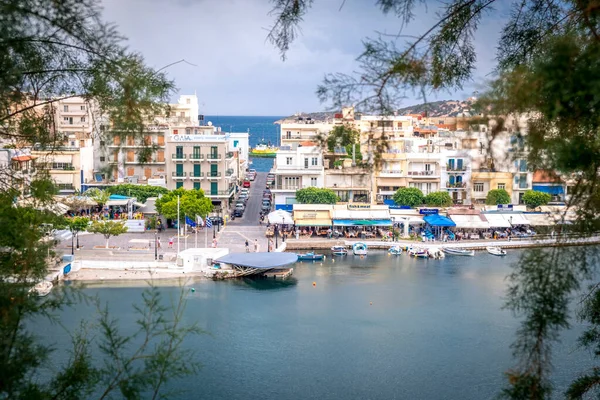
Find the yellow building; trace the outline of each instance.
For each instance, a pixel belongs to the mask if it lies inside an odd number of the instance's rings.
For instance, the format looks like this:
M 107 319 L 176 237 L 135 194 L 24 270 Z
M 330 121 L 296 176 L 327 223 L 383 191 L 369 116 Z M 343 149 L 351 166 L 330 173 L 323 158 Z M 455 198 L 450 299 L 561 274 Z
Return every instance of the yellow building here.
M 488 170 L 473 170 L 471 174 L 472 187 L 472 203 L 477 204 L 484 204 L 489 191 L 495 189 L 505 189 L 512 199 L 513 179 L 513 174 L 510 172 L 492 172 Z

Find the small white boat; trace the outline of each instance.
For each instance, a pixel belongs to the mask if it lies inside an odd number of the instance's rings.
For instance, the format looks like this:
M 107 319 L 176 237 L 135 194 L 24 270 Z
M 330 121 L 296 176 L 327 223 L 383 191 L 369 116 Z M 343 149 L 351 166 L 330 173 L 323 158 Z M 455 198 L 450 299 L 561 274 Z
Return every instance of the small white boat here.
M 435 259 L 444 259 L 445 257 L 445 256 L 444 252 L 440 249 L 429 249 L 429 252 L 428 250 L 430 257 L 431 257 Z
M 331 248 L 332 254 L 337 255 L 346 255 L 348 251 L 346 247 L 344 246 L 334 246 Z
M 48 295 L 51 291 L 53 287 L 53 283 L 49 281 L 42 281 L 37 284 L 32 288 L 28 291 L 32 294 L 36 295 L 39 297 L 43 297 Z
M 403 251 L 401 247 L 399 246 L 392 246 L 388 251 L 389 254 L 396 255 L 401 255 Z
M 442 247 L 442 249 L 445 253 L 450 255 L 465 256 L 474 256 L 475 254 L 474 250 L 467 250 L 463 249 L 446 247 Z
M 490 254 L 498 256 L 504 256 L 508 253 L 507 252 L 499 247 L 489 246 L 487 247 L 486 248 L 487 252 Z
M 368 247 L 365 243 L 359 242 L 357 243 L 356 243 L 352 246 L 353 254 L 356 255 L 367 255 L 368 251 Z
M 410 247 L 407 252 L 410 256 L 418 258 L 429 258 L 429 253 L 427 249 L 421 248 L 416 248 Z

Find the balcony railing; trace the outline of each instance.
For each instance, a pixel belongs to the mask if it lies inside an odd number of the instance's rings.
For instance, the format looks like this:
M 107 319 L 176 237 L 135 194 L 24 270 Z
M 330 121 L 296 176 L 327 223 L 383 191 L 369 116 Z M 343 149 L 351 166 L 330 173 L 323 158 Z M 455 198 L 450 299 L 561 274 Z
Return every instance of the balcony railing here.
M 172 154 L 172 161 L 185 161 L 187 156 L 184 154 L 178 153 L 174 153 L 176 154 Z
M 56 185 L 59 191 L 74 191 L 75 189 L 73 185 L 74 184 L 68 184 L 60 183 Z
M 232 188 L 226 190 L 208 191 L 207 194 L 209 196 L 228 196 L 233 194 L 234 189 Z
M 383 169 L 382 171 L 381 169 L 381 174 L 387 174 L 402 175 L 403 171 L 401 170 Z
M 193 162 L 201 162 L 204 158 L 204 156 L 205 155 L 201 154 L 194 153 L 190 155 L 190 160 Z
M 173 172 L 172 173 L 172 178 L 175 179 L 186 179 L 187 174 L 185 173 L 187 172 L 179 172 L 175 171 Z
M 221 172 L 214 172 L 210 171 L 212 172 L 207 172 L 206 176 L 207 176 L 208 179 L 217 179 L 221 178 Z
M 447 166 L 447 171 L 458 172 L 463 172 L 467 170 L 466 166 L 460 166 L 462 167 L 455 166 L 451 166 L 449 163 Z
M 466 182 L 461 182 L 453 183 L 447 182 L 446 185 L 447 188 L 466 188 Z
M 298 190 L 303 188 L 304 187 L 300 184 L 296 185 L 276 185 L 271 188 L 274 190 Z
M 407 171 L 407 175 L 412 176 L 431 176 L 436 175 L 436 172 L 434 171 L 428 170 L 430 171 Z
M 209 161 L 220 161 L 222 157 L 222 154 L 216 153 L 209 153 L 206 155 L 206 159 Z
M 203 179 L 204 175 L 204 173 L 202 172 L 191 172 L 189 176 L 191 180 L 198 180 Z

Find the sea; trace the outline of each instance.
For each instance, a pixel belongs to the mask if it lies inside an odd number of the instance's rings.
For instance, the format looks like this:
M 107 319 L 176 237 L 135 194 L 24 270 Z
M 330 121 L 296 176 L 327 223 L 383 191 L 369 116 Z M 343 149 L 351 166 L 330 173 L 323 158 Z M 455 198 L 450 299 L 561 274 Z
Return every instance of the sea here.
M 183 288 L 187 302 L 183 322 L 199 324 L 207 334 L 188 338 L 183 344 L 185 349 L 194 350 L 203 367 L 197 375 L 171 382 L 164 388 L 184 391 L 176 398 L 221 400 L 240 399 L 332 399 L 442 399 L 479 400 L 496 398 L 506 381 L 503 374 L 515 364 L 510 348 L 520 320 L 502 308 L 510 265 L 520 257 L 521 250 L 511 250 L 504 259 L 480 252 L 474 257 L 449 256 L 442 260 L 411 258 L 405 255 L 391 256 L 383 251 L 370 251 L 369 256 L 328 256 L 324 261 L 295 263 L 292 277 L 287 280 L 239 280 L 190 282 Z M 573 320 L 573 328 L 561 334 L 561 342 L 554 344 L 553 365 L 554 398 L 561 398 L 570 381 L 592 365 L 592 355 L 578 348 L 575 342 L 583 327 Z M 140 304 L 143 288 L 110 284 L 90 285 L 84 292 L 106 304 L 123 332 L 133 332 L 136 321 L 132 304 Z M 81 304 L 59 313 L 61 326 L 44 320 L 36 321 L 36 332 L 57 349 L 53 358 L 58 364 L 68 357 L 69 336 L 63 331 L 77 328 L 82 320 L 93 320 L 95 313 L 91 305 Z M 176 298 L 181 288 L 167 285 L 159 289 L 166 299 Z
M 249 142 L 251 147 L 255 147 L 258 143 L 272 144 L 274 147 L 279 145 L 280 126 L 274 122 L 283 118 L 283 116 L 229 116 L 205 115 L 205 122 L 211 121 L 214 126 L 221 127 L 222 132 L 249 132 Z M 254 168 L 259 172 L 269 172 L 273 165 L 273 158 L 262 158 L 250 157 L 251 164 L 250 168 Z

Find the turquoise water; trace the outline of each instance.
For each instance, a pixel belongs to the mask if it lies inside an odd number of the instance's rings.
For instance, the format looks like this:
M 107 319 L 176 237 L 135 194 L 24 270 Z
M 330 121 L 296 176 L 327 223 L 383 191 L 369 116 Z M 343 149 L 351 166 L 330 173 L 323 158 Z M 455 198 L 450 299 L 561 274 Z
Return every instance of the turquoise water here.
M 249 142 L 252 148 L 262 141 L 277 146 L 279 138 L 279 126 L 273 123 L 282 118 L 277 116 L 205 116 L 205 121 L 210 121 L 216 126 L 220 126 L 224 132 L 250 132 Z M 273 164 L 273 159 L 257 158 L 251 157 L 252 164 L 251 168 L 255 168 L 258 172 L 269 172 Z
M 444 260 L 424 260 L 373 252 L 363 259 L 352 256 L 326 260 L 322 263 L 300 263 L 295 266 L 293 278 L 287 281 L 241 280 L 215 282 L 205 281 L 193 283 L 196 292 L 187 291 L 186 321 L 195 322 L 211 334 L 189 339 L 184 345 L 197 350 L 204 367 L 198 375 L 171 385 L 188 392 L 179 398 L 192 399 L 492 399 L 504 382 L 502 373 L 513 365 L 509 349 L 518 321 L 508 312 L 501 309 L 509 263 L 517 259 L 519 252 L 513 251 L 504 259 L 481 253 L 474 257 L 448 257 Z M 576 349 L 574 343 L 580 327 L 564 334 L 555 354 L 555 385 L 558 399 L 572 377 L 589 365 L 589 355 Z M 132 329 L 134 317 L 130 305 L 140 300 L 141 288 L 91 288 L 85 290 L 108 302 L 112 313 L 126 330 Z M 68 327 L 76 326 L 78 321 L 91 315 L 88 307 L 80 306 L 62 313 L 62 322 Z M 67 341 L 59 327 L 44 323 L 37 325 L 60 350 Z M 178 288 L 161 288 L 165 295 L 176 295 Z

